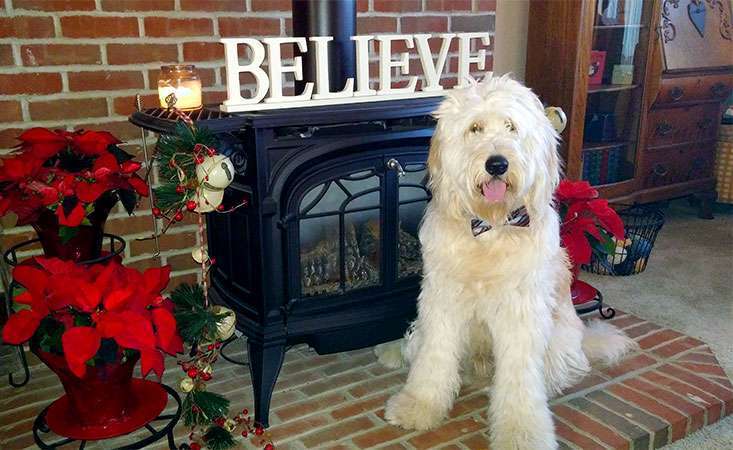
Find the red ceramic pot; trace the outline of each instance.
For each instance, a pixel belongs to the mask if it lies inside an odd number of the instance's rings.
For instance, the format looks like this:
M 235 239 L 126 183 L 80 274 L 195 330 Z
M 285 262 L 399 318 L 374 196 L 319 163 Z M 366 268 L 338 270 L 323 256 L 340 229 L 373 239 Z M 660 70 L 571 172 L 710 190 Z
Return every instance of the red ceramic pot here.
M 103 240 L 104 226 L 107 218 L 112 208 L 117 202 L 116 194 L 109 192 L 101 196 L 95 203 L 94 211 L 89 215 L 90 225 L 80 225 L 77 229 L 76 235 L 64 243 L 59 234 L 59 225 L 57 216 L 52 210 L 44 209 L 39 216 L 37 221 L 31 224 L 35 230 L 41 243 L 45 256 L 50 257 L 57 257 L 61 259 L 77 261 L 87 261 L 100 257 Z
M 85 376 L 80 378 L 73 374 L 69 368 L 63 356 L 45 352 L 34 348 L 34 353 L 58 376 L 66 393 L 67 404 L 66 408 L 80 427 L 97 429 L 114 428 L 117 423 L 124 421 L 126 416 L 137 406 L 133 403 L 132 388 L 132 373 L 139 357 L 129 359 L 124 363 L 115 362 L 87 368 Z

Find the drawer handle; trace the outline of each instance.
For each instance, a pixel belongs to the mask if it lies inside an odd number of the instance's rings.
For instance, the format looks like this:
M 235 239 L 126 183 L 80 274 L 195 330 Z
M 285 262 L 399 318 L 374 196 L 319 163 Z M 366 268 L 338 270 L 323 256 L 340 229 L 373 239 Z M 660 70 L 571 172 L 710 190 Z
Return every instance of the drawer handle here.
M 666 136 L 670 134 L 674 131 L 674 126 L 667 122 L 662 122 L 658 124 L 656 128 L 655 133 L 660 136 Z
M 678 101 L 683 97 L 684 93 L 684 89 L 678 86 L 676 86 L 671 89 L 669 93 L 670 97 L 673 101 Z
M 663 177 L 667 175 L 668 175 L 669 171 L 664 165 L 658 163 L 653 166 L 653 173 L 658 176 Z
M 726 85 L 722 82 L 717 82 L 711 86 L 710 90 L 713 96 L 718 97 L 720 97 L 724 95 L 727 91 Z
M 708 119 L 704 119 L 697 122 L 697 126 L 699 130 L 703 131 L 708 129 L 713 125 L 713 121 L 711 119 L 707 118 Z

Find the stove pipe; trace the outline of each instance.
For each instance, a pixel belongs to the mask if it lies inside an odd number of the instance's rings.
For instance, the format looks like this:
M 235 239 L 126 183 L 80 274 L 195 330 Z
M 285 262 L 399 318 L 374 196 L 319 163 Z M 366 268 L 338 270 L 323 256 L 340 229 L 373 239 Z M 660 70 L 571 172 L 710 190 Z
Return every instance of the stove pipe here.
M 292 20 L 293 36 L 308 38 L 312 36 L 331 36 L 335 39 L 329 43 L 328 54 L 330 91 L 334 92 L 343 89 L 347 78 L 355 77 L 355 47 L 351 37 L 356 35 L 356 0 L 292 0 Z M 303 81 L 295 80 L 295 94 L 302 92 L 306 82 L 314 82 L 316 77 L 316 67 L 314 46 L 309 41 L 307 53 L 301 53 L 295 45 L 295 56 L 302 56 L 303 68 Z

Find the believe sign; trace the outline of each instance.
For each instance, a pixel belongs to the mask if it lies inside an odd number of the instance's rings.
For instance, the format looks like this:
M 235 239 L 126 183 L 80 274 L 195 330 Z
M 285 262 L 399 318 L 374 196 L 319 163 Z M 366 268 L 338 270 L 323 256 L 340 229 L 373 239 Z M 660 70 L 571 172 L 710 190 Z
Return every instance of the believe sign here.
M 458 74 L 459 88 L 467 83 L 472 63 L 479 70 L 485 70 L 486 53 L 491 40 L 488 33 L 479 32 L 475 33 L 440 34 L 435 37 L 442 40 L 436 60 L 432 55 L 428 42 L 432 36 L 428 34 L 400 35 L 363 35 L 351 37 L 356 47 L 356 78 L 348 78 L 341 91 L 329 91 L 328 43 L 334 39 L 328 36 L 309 37 L 286 37 L 266 38 L 261 41 L 251 38 L 226 38 L 219 41 L 224 43 L 228 97 L 220 107 L 224 112 L 234 112 L 387 100 L 441 95 L 440 79 L 445 69 L 450 45 L 455 38 L 458 42 Z M 308 51 L 308 40 L 315 53 L 316 73 L 315 82 L 307 82 L 302 93 L 295 95 L 283 95 L 283 75 L 291 72 L 296 80 L 303 80 L 302 57 L 294 57 L 292 65 L 284 65 L 281 56 L 281 46 L 295 44 L 302 54 Z M 406 87 L 392 87 L 392 69 L 397 67 L 402 75 L 409 75 L 409 48 L 415 49 L 419 57 L 425 82 L 417 92 L 417 75 L 409 76 Z M 379 42 L 379 74 L 378 89 L 371 89 L 369 85 L 369 43 L 373 40 Z M 245 98 L 241 96 L 240 73 L 249 73 L 255 78 L 256 88 L 251 98 Z M 247 64 L 241 66 L 239 49 L 243 47 L 248 47 L 251 56 Z M 405 45 L 408 51 L 393 54 L 392 45 L 395 41 Z M 476 46 L 475 54 L 470 51 L 473 42 Z M 267 72 L 261 67 L 267 59 Z

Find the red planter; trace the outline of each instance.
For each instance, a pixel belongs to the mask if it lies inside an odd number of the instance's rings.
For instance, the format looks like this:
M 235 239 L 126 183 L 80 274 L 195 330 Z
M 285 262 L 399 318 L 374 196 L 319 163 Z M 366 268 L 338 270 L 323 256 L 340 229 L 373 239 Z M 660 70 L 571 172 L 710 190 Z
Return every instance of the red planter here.
M 580 305 L 595 299 L 597 296 L 598 290 L 591 285 L 577 278 L 580 270 L 579 267 L 573 267 L 572 270 L 573 277 L 571 287 L 571 296 L 573 305 Z
M 111 210 L 117 202 L 116 194 L 106 193 L 96 201 L 94 211 L 89 215 L 90 225 L 82 225 L 77 228 L 76 235 L 64 243 L 59 234 L 60 228 L 56 214 L 48 209 L 43 210 L 37 221 L 31 224 L 35 230 L 41 243 L 45 256 L 50 257 L 56 257 L 67 260 L 80 261 L 87 261 L 100 257 L 103 241 L 104 225 Z
M 138 358 L 129 359 L 124 363 L 111 363 L 87 368 L 86 375 L 82 379 L 74 375 L 69 369 L 63 356 L 49 353 L 33 348 L 34 353 L 58 376 L 66 393 L 50 406 L 46 416 L 46 421 L 50 429 L 59 435 L 75 439 L 104 439 L 129 433 L 143 426 L 159 415 L 167 403 L 167 394 L 160 384 L 131 377 Z

